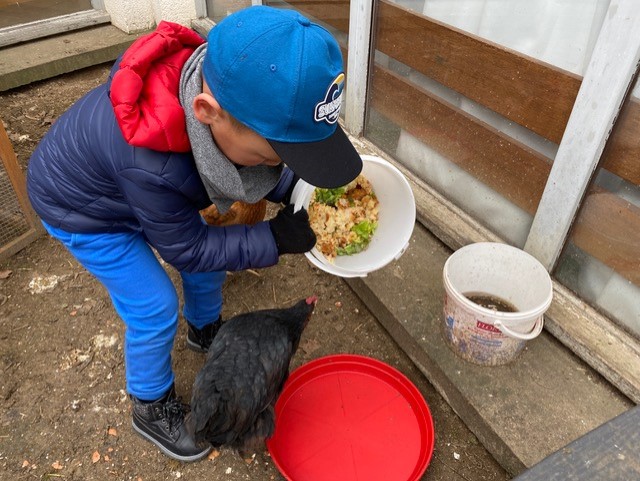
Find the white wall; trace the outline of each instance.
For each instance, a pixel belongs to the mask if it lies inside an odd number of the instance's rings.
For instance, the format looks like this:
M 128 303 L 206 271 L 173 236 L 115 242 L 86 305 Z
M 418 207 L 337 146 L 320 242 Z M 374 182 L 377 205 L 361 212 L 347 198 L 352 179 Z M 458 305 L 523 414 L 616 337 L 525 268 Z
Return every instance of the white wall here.
M 156 22 L 157 23 L 161 20 L 166 20 L 181 24 L 189 27 L 192 20 L 196 18 L 196 5 L 194 0 L 151 0 Z
M 118 28 L 128 33 L 131 33 L 149 29 L 156 25 L 162 20 L 172 21 L 189 27 L 192 19 L 196 18 L 196 0 L 138 0 L 134 2 L 127 0 L 104 0 L 104 7 L 111 17 L 112 24 Z

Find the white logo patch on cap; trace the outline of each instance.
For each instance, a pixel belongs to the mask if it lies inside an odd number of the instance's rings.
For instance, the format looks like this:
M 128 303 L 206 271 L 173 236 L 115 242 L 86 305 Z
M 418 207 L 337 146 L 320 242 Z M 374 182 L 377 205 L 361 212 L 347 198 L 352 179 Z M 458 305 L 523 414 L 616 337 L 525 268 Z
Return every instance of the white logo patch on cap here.
M 330 124 L 336 123 L 339 117 L 341 106 L 345 74 L 341 72 L 331 84 L 327 90 L 324 99 L 315 106 L 314 119 L 317 122 L 325 121 Z

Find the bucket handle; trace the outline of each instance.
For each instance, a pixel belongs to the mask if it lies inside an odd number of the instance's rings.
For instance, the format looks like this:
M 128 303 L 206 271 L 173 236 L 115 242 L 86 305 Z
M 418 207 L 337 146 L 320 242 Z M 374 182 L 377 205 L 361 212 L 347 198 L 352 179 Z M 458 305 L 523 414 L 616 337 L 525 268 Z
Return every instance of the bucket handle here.
M 517 332 L 512 330 L 506 326 L 499 320 L 494 320 L 494 326 L 508 336 L 516 339 L 525 340 L 530 340 L 535 338 L 541 333 L 544 322 L 542 314 L 537 319 L 535 324 L 530 332 L 525 334 Z

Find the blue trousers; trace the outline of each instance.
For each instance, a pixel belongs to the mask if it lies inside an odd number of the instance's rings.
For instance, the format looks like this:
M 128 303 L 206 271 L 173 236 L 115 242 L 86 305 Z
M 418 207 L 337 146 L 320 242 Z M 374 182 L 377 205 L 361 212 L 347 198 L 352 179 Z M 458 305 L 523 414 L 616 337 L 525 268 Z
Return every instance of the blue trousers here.
M 47 231 L 64 245 L 84 267 L 106 287 L 116 311 L 126 325 L 124 346 L 126 385 L 128 392 L 139 399 L 149 401 L 159 399 L 175 382 L 171 362 L 171 353 L 178 324 L 179 298 L 172 281 L 141 234 L 133 232 L 115 233 L 70 233 L 43 223 Z M 227 272 L 181 273 L 184 302 L 183 317 L 199 329 L 218 319 L 222 308 L 222 288 Z

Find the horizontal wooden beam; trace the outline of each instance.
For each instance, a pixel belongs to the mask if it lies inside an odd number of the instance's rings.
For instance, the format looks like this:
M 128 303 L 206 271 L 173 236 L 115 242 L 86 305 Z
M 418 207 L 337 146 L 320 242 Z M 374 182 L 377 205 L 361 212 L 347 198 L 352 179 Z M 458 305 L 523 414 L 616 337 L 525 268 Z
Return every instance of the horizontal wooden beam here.
M 349 29 L 350 4 L 348 0 L 294 0 L 286 2 L 296 9 L 305 14 L 321 21 L 341 32 L 348 33 Z M 267 6 L 270 2 L 262 2 Z
M 575 245 L 602 262 L 636 285 L 640 287 L 640 208 L 623 200 L 617 195 L 600 188 L 593 186 L 588 192 L 582 204 L 580 213 L 577 217 L 570 235 L 570 239 Z
M 530 214 L 535 213 L 551 168 L 550 160 L 454 106 L 445 102 L 393 72 L 378 65 L 374 69 L 371 85 L 371 104 L 387 118 L 450 160 Z
M 0 47 L 15 44 L 66 32 L 110 22 L 110 16 L 106 11 L 94 10 L 88 10 L 36 21 L 0 29 Z
M 560 142 L 581 82 L 580 77 L 457 29 L 443 24 L 389 2 L 382 0 L 379 5 L 376 39 L 376 47 L 382 52 L 450 88 L 519 124 L 556 143 Z
M 633 97 L 628 97 L 620 112 L 619 117 L 615 125 L 608 143 L 603 153 L 601 161 L 601 166 L 607 170 L 632 183 L 632 184 L 640 186 L 640 100 Z

